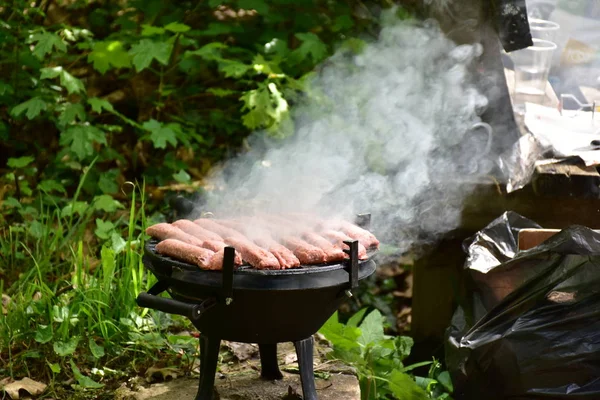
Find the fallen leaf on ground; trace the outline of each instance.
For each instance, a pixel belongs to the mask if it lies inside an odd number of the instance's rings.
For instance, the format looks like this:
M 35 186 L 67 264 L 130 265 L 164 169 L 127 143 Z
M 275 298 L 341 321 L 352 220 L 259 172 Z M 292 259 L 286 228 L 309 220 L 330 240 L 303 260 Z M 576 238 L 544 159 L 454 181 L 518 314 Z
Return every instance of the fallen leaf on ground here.
M 5 294 L 2 294 L 2 312 L 5 316 L 8 312 L 8 307 L 11 301 L 11 297 Z
M 258 353 L 258 346 L 252 344 L 233 342 L 224 342 L 225 346 L 230 350 L 237 360 L 242 361 L 248 360 Z
M 160 377 L 163 381 L 172 380 L 176 379 L 178 375 L 178 369 L 171 367 L 159 368 L 153 367 L 149 367 L 145 374 L 147 382 L 152 382 L 156 377 Z
M 295 353 L 289 353 L 285 355 L 284 360 L 284 364 L 286 365 L 291 364 L 297 362 L 297 354 Z
M 32 396 L 37 396 L 43 393 L 48 385 L 33 380 L 29 378 L 24 378 L 22 379 L 5 385 L 0 389 L 9 395 L 11 399 L 16 400 L 22 398 L 19 396 L 23 395 L 28 394 Z

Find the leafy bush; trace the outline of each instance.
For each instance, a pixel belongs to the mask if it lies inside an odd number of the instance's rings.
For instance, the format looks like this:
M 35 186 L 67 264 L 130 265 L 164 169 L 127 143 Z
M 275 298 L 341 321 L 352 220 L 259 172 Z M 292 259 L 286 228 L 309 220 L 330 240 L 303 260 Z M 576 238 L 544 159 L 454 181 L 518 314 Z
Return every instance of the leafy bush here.
M 72 194 L 84 166 L 97 156 L 98 162 L 83 190 L 86 195 L 106 194 L 119 197 L 119 184 L 144 176 L 149 186 L 162 186 L 174 181 L 186 183 L 192 178 L 200 179 L 210 166 L 231 150 L 239 147 L 250 131 L 263 128 L 274 135 L 285 135 L 289 108 L 303 88 L 303 82 L 316 65 L 330 55 L 338 44 L 357 46 L 357 40 L 348 37 L 375 29 L 378 21 L 366 6 L 326 1 L 252 0 L 193 2 L 189 1 L 131 0 L 117 3 L 76 0 L 34 3 L 16 0 L 0 8 L 0 138 L 3 144 L 2 158 L 35 157 L 35 170 L 26 179 L 31 189 L 44 180 L 49 189 Z M 4 183 L 9 185 L 8 194 L 15 194 L 14 182 L 4 175 Z
M 395 398 L 405 400 L 437 399 L 451 400 L 452 386 L 449 373 L 441 370 L 441 366 L 437 361 L 420 363 L 406 366 L 402 363 L 410 354 L 413 342 L 410 337 L 400 336 L 392 337 L 384 334 L 385 319 L 377 309 L 365 316 L 367 309 L 365 308 L 353 315 L 346 324 L 338 323 L 338 314 L 334 314 L 319 331 L 333 344 L 333 350 L 330 354 L 332 358 L 343 361 L 356 368 L 359 377 L 361 389 L 361 399 L 366 400 L 384 399 Z M 407 373 L 413 369 L 431 364 L 428 377 L 413 377 Z

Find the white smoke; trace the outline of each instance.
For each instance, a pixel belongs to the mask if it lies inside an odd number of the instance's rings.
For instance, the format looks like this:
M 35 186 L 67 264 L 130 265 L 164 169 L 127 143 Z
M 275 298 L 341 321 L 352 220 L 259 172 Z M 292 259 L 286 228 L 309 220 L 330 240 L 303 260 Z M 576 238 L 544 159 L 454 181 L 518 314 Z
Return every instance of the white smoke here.
M 372 230 L 382 239 L 407 249 L 416 240 L 426 240 L 458 227 L 463 202 L 468 193 L 462 183 L 475 180 L 489 173 L 493 166 L 482 157 L 488 138 L 485 131 L 473 129 L 488 102 L 472 84 L 468 69 L 483 50 L 479 45 L 456 45 L 445 37 L 436 25 L 400 22 L 382 29 L 379 39 L 368 44 L 358 56 L 345 51 L 338 52 L 321 67 L 311 83 L 311 93 L 319 93 L 293 108 L 295 135 L 282 142 L 268 141 L 261 134 L 251 137 L 251 151 L 228 162 L 210 177 L 212 191 L 200 209 L 221 216 L 236 214 L 251 214 L 255 211 L 268 212 L 300 211 L 349 218 L 358 213 L 372 213 Z

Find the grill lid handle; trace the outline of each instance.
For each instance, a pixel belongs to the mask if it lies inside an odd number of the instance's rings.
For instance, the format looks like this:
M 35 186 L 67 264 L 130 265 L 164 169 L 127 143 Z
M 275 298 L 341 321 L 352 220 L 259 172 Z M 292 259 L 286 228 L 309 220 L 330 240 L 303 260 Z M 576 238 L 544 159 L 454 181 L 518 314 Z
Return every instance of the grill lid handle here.
M 349 280 L 350 290 L 352 291 L 358 287 L 359 281 L 359 260 L 358 253 L 359 243 L 358 239 L 353 241 L 343 241 L 350 249 L 343 249 L 349 256 L 348 264 L 346 268 L 349 274 Z

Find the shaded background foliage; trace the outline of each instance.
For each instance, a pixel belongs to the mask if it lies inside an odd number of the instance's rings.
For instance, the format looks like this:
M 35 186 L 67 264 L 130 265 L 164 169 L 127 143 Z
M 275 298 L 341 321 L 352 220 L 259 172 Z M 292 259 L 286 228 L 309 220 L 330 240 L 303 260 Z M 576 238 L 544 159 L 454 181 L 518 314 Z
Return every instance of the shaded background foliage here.
M 57 399 L 65 388 L 94 389 L 117 384 L 110 379 L 141 371 L 154 363 L 172 359 L 192 365 L 197 352 L 196 339 L 177 335 L 185 320 L 138 308 L 134 296 L 154 282 L 145 275 L 141 258 L 148 215 L 157 220 L 166 209 L 165 195 L 172 192 L 202 190 L 202 178 L 215 163 L 245 149 L 247 136 L 256 129 L 276 139 L 293 133 L 289 110 L 301 96 L 309 96 L 303 83 L 327 57 L 340 48 L 359 52 L 364 38 L 377 36 L 380 11 L 398 4 L 390 0 L 350 1 L 277 0 L 187 1 L 141 0 L 102 1 L 82 0 L 15 0 L 0 2 L 0 290 L 3 296 L 0 323 L 0 376 L 31 376 L 49 383 Z M 412 1 L 406 0 L 396 12 L 403 18 L 416 11 Z M 388 313 L 384 303 L 375 305 Z
M 30 1 L 16 0 L 0 10 L 0 113 L 1 165 L 10 173 L 9 158 L 34 156 L 33 170 L 24 183 L 9 176 L 0 197 L 28 196 L 31 188 L 42 182 L 49 193 L 73 192 L 82 169 L 97 156 L 97 162 L 83 191 L 88 195 L 106 194 L 119 197 L 119 186 L 128 180 L 145 178 L 150 188 L 175 182 L 186 183 L 192 178 L 201 179 L 212 164 L 242 146 L 245 138 L 252 130 L 266 128 L 270 135 L 282 135 L 290 129 L 280 129 L 288 120 L 288 109 L 302 89 L 303 79 L 338 46 L 360 47 L 360 40 L 349 38 L 377 34 L 377 13 L 381 8 L 392 6 L 390 2 L 261 0 L 217 1 Z

